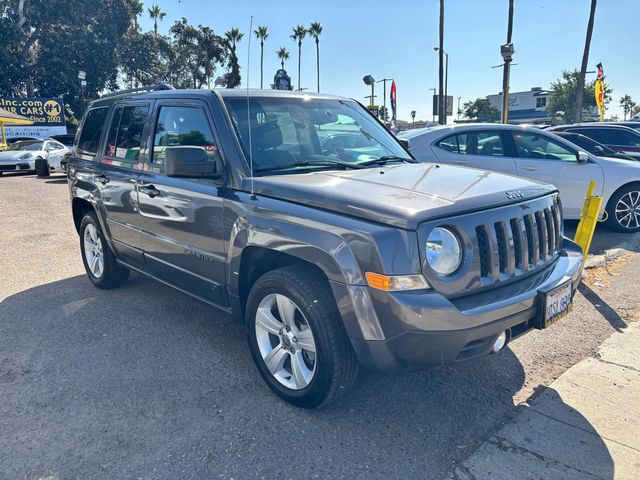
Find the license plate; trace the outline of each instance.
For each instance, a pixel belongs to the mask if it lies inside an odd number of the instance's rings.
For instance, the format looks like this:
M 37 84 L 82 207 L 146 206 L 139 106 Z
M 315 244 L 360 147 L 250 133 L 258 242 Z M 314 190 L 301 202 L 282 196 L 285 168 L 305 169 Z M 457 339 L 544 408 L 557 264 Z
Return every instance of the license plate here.
M 545 293 L 543 306 L 544 306 L 542 322 L 541 328 L 547 328 L 571 312 L 572 308 L 572 284 L 570 281 L 550 291 Z

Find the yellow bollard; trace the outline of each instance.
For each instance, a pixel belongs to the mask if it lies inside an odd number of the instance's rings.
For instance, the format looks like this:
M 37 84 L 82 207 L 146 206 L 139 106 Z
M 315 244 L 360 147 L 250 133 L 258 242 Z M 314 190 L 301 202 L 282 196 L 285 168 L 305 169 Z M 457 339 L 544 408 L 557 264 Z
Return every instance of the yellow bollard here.
M 603 200 L 601 196 L 592 195 L 595 189 L 595 181 L 592 180 L 589 186 L 578 226 L 576 232 L 574 241 L 582 248 L 585 260 L 586 260 L 598 220 Z

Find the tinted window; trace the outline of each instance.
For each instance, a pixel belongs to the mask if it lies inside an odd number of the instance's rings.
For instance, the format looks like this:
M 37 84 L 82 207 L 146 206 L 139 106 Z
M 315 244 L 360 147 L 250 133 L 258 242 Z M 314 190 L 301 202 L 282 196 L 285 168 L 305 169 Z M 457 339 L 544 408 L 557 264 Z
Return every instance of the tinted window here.
M 149 109 L 149 106 L 127 106 L 125 107 L 117 107 L 114 113 L 109 131 L 107 144 L 105 154 L 109 156 L 125 160 L 128 163 L 137 163 L 143 143 L 143 133 L 145 124 Z
M 620 128 L 607 128 L 605 129 L 599 129 L 599 133 L 605 144 L 624 146 L 640 146 L 640 136 L 631 131 Z
M 439 141 L 437 145 L 444 150 L 470 155 L 497 156 L 504 156 L 504 149 L 500 132 L 492 131 L 481 131 L 477 132 L 467 132 L 447 137 Z
M 544 135 L 531 132 L 514 132 L 513 136 L 518 156 L 522 158 L 542 159 L 572 161 L 577 161 L 576 152 Z
M 108 108 L 104 107 L 90 110 L 87 114 L 79 138 L 77 148 L 78 153 L 82 155 L 95 156 L 98 150 L 104 123 L 108 112 Z
M 212 130 L 202 109 L 195 107 L 162 106 L 160 110 L 155 130 L 152 163 L 163 165 L 165 157 L 165 148 L 173 146 L 198 146 L 204 148 L 210 160 L 214 161 L 219 158 L 219 153 L 214 139 Z

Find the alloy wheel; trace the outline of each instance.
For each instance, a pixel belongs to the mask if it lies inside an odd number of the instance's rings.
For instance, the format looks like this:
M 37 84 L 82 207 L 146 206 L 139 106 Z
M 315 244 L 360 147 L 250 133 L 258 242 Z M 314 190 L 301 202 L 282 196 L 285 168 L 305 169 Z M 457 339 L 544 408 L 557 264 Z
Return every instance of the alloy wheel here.
M 104 271 L 104 254 L 103 247 L 97 228 L 91 223 L 86 226 L 84 233 L 84 252 L 86 263 L 90 271 L 96 278 L 100 278 Z
M 618 224 L 627 229 L 635 229 L 640 228 L 640 191 L 630 191 L 621 197 L 618 201 L 615 208 L 615 217 Z
M 312 330 L 305 317 L 297 305 L 287 296 L 279 294 L 269 294 L 261 301 L 256 312 L 255 327 L 258 348 L 268 370 L 283 386 L 295 390 L 301 390 L 308 386 L 313 379 L 316 369 L 316 346 Z

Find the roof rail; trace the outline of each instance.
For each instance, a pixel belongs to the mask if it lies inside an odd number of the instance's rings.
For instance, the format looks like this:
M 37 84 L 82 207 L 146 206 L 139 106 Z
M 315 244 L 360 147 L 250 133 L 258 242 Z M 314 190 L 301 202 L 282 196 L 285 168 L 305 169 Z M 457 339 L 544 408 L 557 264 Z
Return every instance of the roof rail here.
M 109 93 L 101 96 L 100 99 L 106 98 L 123 95 L 131 94 L 148 92 L 166 90 L 175 90 L 175 88 L 168 84 L 160 84 L 154 85 L 140 87 Z

